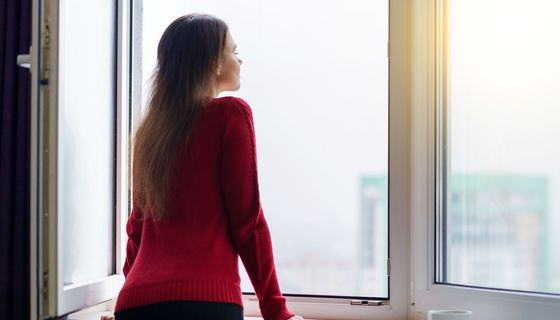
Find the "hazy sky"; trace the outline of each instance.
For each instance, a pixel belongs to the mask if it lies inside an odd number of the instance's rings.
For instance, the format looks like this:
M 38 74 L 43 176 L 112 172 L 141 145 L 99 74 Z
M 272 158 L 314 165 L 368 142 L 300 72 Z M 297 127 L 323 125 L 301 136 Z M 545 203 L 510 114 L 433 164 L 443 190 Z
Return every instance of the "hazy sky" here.
M 560 39 L 559 2 L 554 0 L 523 1 L 519 0 L 456 0 L 448 1 L 449 13 L 449 56 L 448 75 L 449 79 L 450 143 L 451 166 L 454 174 L 499 174 L 504 175 L 539 176 L 548 177 L 548 219 L 541 222 L 548 231 L 550 242 L 547 255 L 553 264 L 552 270 L 560 269 L 560 237 L 557 231 L 560 227 Z M 552 286 L 560 291 L 560 277 L 556 275 Z

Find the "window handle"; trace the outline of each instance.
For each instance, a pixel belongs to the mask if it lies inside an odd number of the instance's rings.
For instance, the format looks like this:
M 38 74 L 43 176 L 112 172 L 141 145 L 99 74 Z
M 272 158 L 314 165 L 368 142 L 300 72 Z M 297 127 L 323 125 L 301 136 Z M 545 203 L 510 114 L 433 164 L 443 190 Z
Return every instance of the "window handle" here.
M 29 54 L 19 54 L 21 55 L 17 55 L 17 65 L 24 68 L 30 69 L 31 59 L 31 55 Z

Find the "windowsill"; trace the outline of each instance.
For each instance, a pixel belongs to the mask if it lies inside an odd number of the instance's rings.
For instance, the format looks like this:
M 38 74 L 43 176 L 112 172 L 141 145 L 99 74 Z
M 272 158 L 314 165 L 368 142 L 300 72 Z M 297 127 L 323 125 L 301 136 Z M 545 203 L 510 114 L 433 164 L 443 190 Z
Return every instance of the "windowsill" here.
M 113 313 L 109 311 L 92 311 L 86 312 L 82 311 L 77 313 L 71 314 L 68 318 L 68 320 L 98 320 L 104 315 L 110 315 Z M 243 319 L 248 320 L 262 320 L 262 318 L 258 317 L 246 317 Z M 310 319 L 305 319 L 308 320 L 312 320 Z
M 112 310 L 114 306 L 113 300 L 108 302 L 102 303 L 79 311 L 68 316 L 68 320 L 100 320 L 101 316 L 108 315 L 112 315 Z M 245 317 L 244 320 L 263 320 L 263 318 L 259 317 Z M 306 318 L 306 320 L 320 320 L 318 319 L 310 319 Z
M 68 320 L 98 320 L 104 315 L 110 315 L 113 313 L 109 311 L 92 311 L 86 312 L 80 311 L 80 312 L 72 314 L 68 317 Z M 263 318 L 259 317 L 246 317 L 243 319 L 248 320 L 263 320 Z M 306 320 L 320 320 L 318 319 L 310 319 L 306 318 Z

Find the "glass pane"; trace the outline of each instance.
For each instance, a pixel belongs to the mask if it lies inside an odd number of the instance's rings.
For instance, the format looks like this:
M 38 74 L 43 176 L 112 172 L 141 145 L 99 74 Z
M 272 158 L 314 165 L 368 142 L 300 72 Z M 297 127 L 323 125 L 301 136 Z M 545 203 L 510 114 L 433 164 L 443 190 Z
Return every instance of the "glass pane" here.
M 238 92 L 225 94 L 243 97 L 252 107 L 255 120 L 262 205 L 271 230 L 279 279 L 283 292 L 296 294 L 388 297 L 387 259 L 388 253 L 387 169 L 388 165 L 388 73 L 387 54 L 388 26 L 388 2 L 363 0 L 345 1 L 225 1 L 167 1 L 165 6 L 154 0 L 144 0 L 142 33 L 143 83 L 147 82 L 155 65 L 157 43 L 166 26 L 181 13 L 200 12 L 213 14 L 228 22 L 242 59 L 242 89 Z M 244 277 L 242 290 L 253 292 L 250 282 Z
M 59 66 L 59 136 L 58 199 L 60 226 L 60 252 L 63 270 L 64 285 L 76 284 L 101 278 L 114 273 L 113 261 L 114 253 L 114 228 L 113 219 L 115 211 L 114 203 L 115 113 L 115 29 L 115 0 L 75 2 L 66 0 L 60 3 L 60 28 L 61 32 Z
M 522 1 L 518 0 L 448 0 L 448 37 L 447 96 L 449 157 L 447 200 L 447 220 L 446 281 L 450 283 L 487 287 L 553 293 L 560 293 L 560 249 L 560 161 L 560 127 L 557 122 L 560 117 L 560 21 L 557 16 L 560 11 L 560 2 L 549 0 Z

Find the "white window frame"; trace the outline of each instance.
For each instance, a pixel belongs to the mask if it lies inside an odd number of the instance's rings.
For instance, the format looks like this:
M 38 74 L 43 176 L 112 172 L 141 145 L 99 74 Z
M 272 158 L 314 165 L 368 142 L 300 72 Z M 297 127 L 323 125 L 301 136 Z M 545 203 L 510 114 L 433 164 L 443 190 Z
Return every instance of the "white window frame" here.
M 507 291 L 440 284 L 435 284 L 435 216 L 436 204 L 435 200 L 436 176 L 435 166 L 436 156 L 436 129 L 436 109 L 444 100 L 442 95 L 446 90 L 444 81 L 445 77 L 443 73 L 445 57 L 442 42 L 444 36 L 445 16 L 442 10 L 435 10 L 445 5 L 445 0 L 413 0 L 412 11 L 412 121 L 412 130 L 411 206 L 412 224 L 411 253 L 413 294 L 411 298 L 411 304 L 414 308 L 414 314 L 423 318 L 429 309 L 467 309 L 473 311 L 474 318 L 478 320 L 503 319 L 515 320 L 530 319 L 556 319 L 560 310 L 560 296 L 522 292 Z
M 31 85 L 30 201 L 30 316 L 32 320 L 61 316 L 108 300 L 115 297 L 125 280 L 121 270 L 124 262 L 126 239 L 125 225 L 128 214 L 128 81 L 128 34 L 129 0 L 117 0 L 117 16 L 116 125 L 116 160 L 115 167 L 116 187 L 115 208 L 116 257 L 115 274 L 87 283 L 64 287 L 62 279 L 62 260 L 59 239 L 61 223 L 57 215 L 58 181 L 57 159 L 59 70 L 59 38 L 64 32 L 60 27 L 60 0 L 39 0 L 32 3 L 32 45 L 30 49 Z M 48 84 L 41 84 L 40 79 L 48 74 Z

